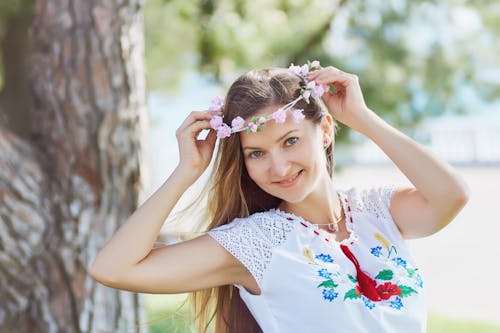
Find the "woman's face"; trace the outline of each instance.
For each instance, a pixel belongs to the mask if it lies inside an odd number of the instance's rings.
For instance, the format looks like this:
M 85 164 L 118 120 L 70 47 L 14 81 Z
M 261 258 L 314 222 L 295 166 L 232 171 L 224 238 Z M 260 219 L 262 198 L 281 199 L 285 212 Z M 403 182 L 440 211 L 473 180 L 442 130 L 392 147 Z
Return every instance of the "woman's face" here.
M 273 120 L 268 121 L 259 132 L 251 133 L 241 132 L 240 136 L 245 164 L 251 179 L 264 191 L 287 202 L 296 203 L 302 201 L 317 188 L 317 184 L 328 176 L 326 165 L 326 159 L 323 145 L 329 128 L 324 116 L 320 126 L 307 119 L 297 123 L 289 115 L 284 123 L 277 123 Z M 258 114 L 270 114 L 279 108 L 274 106 L 261 110 Z

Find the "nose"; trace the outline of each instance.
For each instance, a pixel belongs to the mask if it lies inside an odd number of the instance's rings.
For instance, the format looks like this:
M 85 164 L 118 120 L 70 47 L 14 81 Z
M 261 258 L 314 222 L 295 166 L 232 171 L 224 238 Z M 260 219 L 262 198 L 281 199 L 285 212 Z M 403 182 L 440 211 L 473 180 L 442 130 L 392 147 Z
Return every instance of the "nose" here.
M 288 175 L 288 174 L 290 170 L 290 163 L 286 157 L 282 154 L 278 153 L 270 153 L 270 164 L 269 168 L 270 174 L 273 180 L 279 180 Z

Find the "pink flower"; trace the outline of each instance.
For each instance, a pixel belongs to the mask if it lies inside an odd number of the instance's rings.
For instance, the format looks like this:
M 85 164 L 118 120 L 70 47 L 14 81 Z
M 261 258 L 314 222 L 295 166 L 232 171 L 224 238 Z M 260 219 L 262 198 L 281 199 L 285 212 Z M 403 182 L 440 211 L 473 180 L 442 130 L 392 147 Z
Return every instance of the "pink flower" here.
M 222 138 L 229 137 L 231 134 L 231 129 L 227 124 L 223 123 L 224 124 L 221 124 L 217 130 L 217 136 L 218 138 Z
M 304 99 L 308 100 L 311 94 L 309 90 L 305 90 L 302 95 Z
M 295 122 L 297 122 L 297 123 L 303 120 L 305 117 L 303 113 L 303 109 L 296 109 L 292 111 L 292 116 Z
M 270 118 L 274 120 L 278 123 L 284 123 L 286 119 L 286 111 L 281 108 L 271 114 L 270 117 Z
M 258 123 L 259 125 L 264 123 L 268 121 L 267 120 L 265 117 L 261 116 L 258 120 Z
M 290 70 L 295 73 L 300 75 L 301 73 L 301 68 L 302 67 L 293 65 L 293 63 L 289 66 L 289 70 Z
M 318 99 L 316 98 L 320 98 L 323 95 L 324 91 L 325 93 L 323 85 L 319 85 L 314 88 L 312 93 L 312 97 Z
M 249 123 L 248 126 L 252 132 L 257 132 L 258 127 L 257 124 L 253 123 Z
M 306 89 L 314 89 L 316 86 L 316 82 L 314 81 L 309 81 L 306 86 Z
M 307 74 L 309 70 L 309 68 L 307 64 L 304 64 L 300 69 L 300 71 L 303 76 L 307 75 Z
M 233 119 L 231 123 L 231 128 L 232 126 L 233 131 L 239 130 L 239 129 L 243 128 L 245 122 L 243 118 L 239 116 L 237 116 L 237 117 Z
M 210 111 L 214 111 L 220 113 L 222 113 L 222 109 L 224 104 L 224 99 L 218 95 L 211 100 L 211 104 L 208 110 Z
M 314 60 L 311 64 L 311 66 L 309 67 L 313 68 L 320 67 L 320 62 L 318 60 Z
M 218 130 L 218 129 L 223 123 L 223 118 L 221 116 L 215 115 L 215 117 L 214 115 L 210 121 L 210 125 L 213 129 Z

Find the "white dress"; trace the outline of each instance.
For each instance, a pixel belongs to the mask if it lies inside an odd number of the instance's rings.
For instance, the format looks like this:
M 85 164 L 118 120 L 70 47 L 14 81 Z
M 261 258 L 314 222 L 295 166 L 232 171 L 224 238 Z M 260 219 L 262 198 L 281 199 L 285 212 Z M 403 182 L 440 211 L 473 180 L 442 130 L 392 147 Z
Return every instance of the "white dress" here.
M 230 223 L 211 230 L 207 233 L 240 261 L 252 274 L 261 290 L 261 295 L 252 294 L 240 285 L 234 285 L 239 289 L 240 295 L 264 333 L 347 332 L 425 332 L 427 316 L 426 300 L 421 276 L 405 242 L 393 220 L 389 210 L 390 203 L 395 187 L 383 186 L 375 188 L 338 191 L 345 211 L 349 237 L 341 242 L 337 242 L 326 232 L 298 216 L 275 209 L 253 214 L 245 218 L 237 218 Z

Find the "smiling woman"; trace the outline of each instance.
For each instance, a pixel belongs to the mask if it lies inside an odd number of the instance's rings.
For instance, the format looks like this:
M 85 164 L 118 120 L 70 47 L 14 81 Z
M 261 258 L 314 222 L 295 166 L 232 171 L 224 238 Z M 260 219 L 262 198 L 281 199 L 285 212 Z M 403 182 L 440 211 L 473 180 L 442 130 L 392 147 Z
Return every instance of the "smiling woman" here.
M 453 169 L 385 122 L 366 106 L 356 76 L 331 67 L 321 68 L 316 60 L 306 65 L 250 71 L 237 79 L 231 86 L 225 99 L 215 99 L 209 110 L 191 113 L 176 131 L 181 160 L 167 181 L 131 216 L 99 253 L 90 270 L 96 280 L 115 288 L 148 293 L 174 293 L 191 292 L 199 332 L 206 332 L 212 318 L 216 318 L 216 332 L 390 332 L 425 332 L 427 315 L 423 280 L 404 238 L 422 237 L 436 232 L 448 224 L 468 201 L 467 187 Z M 334 180 L 335 119 L 363 134 L 378 144 L 416 187 L 398 187 L 392 184 L 368 188 L 338 189 Z M 220 141 L 207 191 L 208 226 L 205 234 L 194 239 L 160 248 L 152 248 L 162 225 L 181 195 L 199 178 L 211 161 L 217 137 Z M 198 134 L 204 129 L 211 129 L 205 140 L 197 140 Z

